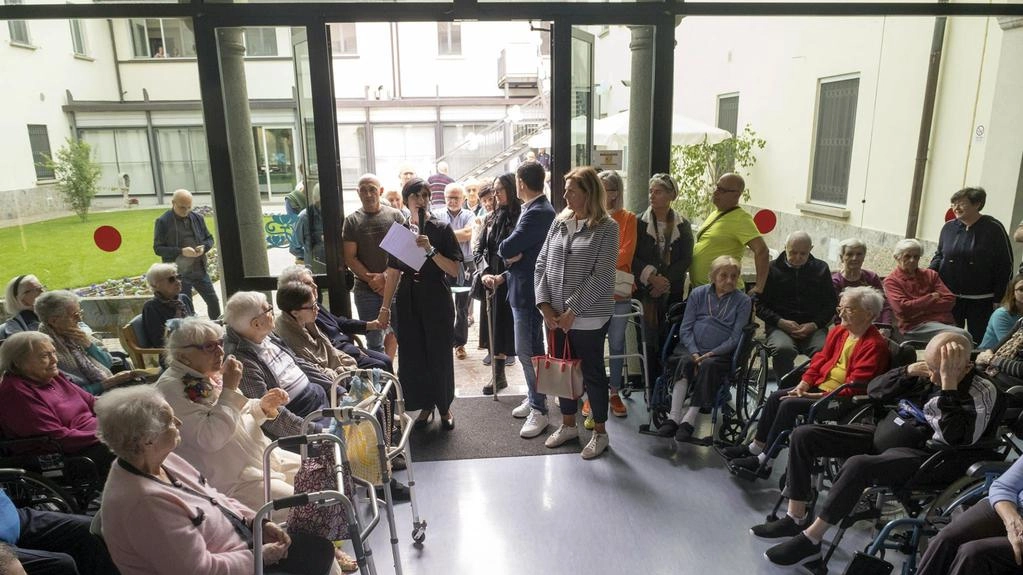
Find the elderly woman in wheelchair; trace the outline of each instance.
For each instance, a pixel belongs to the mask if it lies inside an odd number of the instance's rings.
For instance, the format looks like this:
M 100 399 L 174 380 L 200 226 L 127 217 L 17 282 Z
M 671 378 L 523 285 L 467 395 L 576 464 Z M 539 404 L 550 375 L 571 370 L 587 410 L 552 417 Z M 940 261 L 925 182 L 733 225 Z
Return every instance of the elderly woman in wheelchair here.
M 16 454 L 37 455 L 45 442 L 29 441 L 35 438 L 49 440 L 57 444 L 64 455 L 84 456 L 92 459 L 99 477 L 105 477 L 114 457 L 100 442 L 96 435 L 96 420 L 93 410 L 95 397 L 74 384 L 58 370 L 57 355 L 51 338 L 41 332 L 28 331 L 17 333 L 8 338 L 0 349 L 0 398 L 0 432 L 6 440 L 25 439 L 21 447 L 11 448 Z
M 849 287 L 842 292 L 837 310 L 842 322 L 830 330 L 824 348 L 813 357 L 795 387 L 784 383 L 793 375 L 798 377 L 798 370 L 783 378 L 780 388 L 767 399 L 758 421 L 753 441 L 749 444 L 723 448 L 720 453 L 731 461 L 730 466 L 733 470 L 747 470 L 762 478 L 770 475 L 769 463 L 781 450 L 775 444 L 782 432 L 793 429 L 798 416 L 806 415 L 817 400 L 847 383 L 859 385 L 847 386 L 838 392 L 843 407 L 851 405 L 848 398 L 864 389 L 868 381 L 888 370 L 890 358 L 889 344 L 873 323 L 884 307 L 884 296 L 873 287 Z
M 748 324 L 751 316 L 751 299 L 736 288 L 741 268 L 739 262 L 730 256 L 720 256 L 712 262 L 709 277 L 711 283 L 697 287 L 690 294 L 681 326 L 679 343 L 673 356 L 678 362 L 674 371 L 676 375 L 671 397 L 671 410 L 666 421 L 656 431 L 662 437 L 673 437 L 680 442 L 690 441 L 694 433 L 700 410 L 713 407 L 718 390 L 730 367 L 733 353 L 739 343 L 743 328 Z M 687 409 L 684 405 L 691 382 L 694 383 L 691 404 Z
M 927 442 L 954 447 L 972 446 L 997 431 L 1003 401 L 994 385 L 986 379 L 974 373 L 969 362 L 971 342 L 959 333 L 941 333 L 931 340 L 926 349 L 925 361 L 890 371 L 871 382 L 868 392 L 872 397 L 902 397 L 898 407 L 893 409 L 876 425 L 806 425 L 798 427 L 792 435 L 784 495 L 789 499 L 787 514 L 782 518 L 753 527 L 750 532 L 759 539 L 787 539 L 767 550 L 765 557 L 774 564 L 792 566 L 820 556 L 822 539 L 826 532 L 852 512 L 865 488 L 873 484 L 898 487 L 913 478 L 929 455 Z M 823 457 L 847 458 L 836 476 L 815 520 L 810 521 L 808 506 L 814 498 L 811 482 L 814 460 Z
M 331 542 L 317 537 L 286 532 L 273 521 L 253 526 L 254 511 L 210 485 L 196 469 L 174 452 L 180 442 L 180 421 L 161 393 L 151 386 L 136 386 L 112 391 L 96 401 L 100 437 L 117 456 L 104 490 L 100 514 L 103 535 L 115 564 L 123 575 L 144 574 L 220 573 L 226 575 L 247 575 L 254 572 L 253 529 L 261 529 L 263 537 L 262 557 L 265 565 L 273 565 L 273 573 L 325 574 L 332 568 L 334 552 Z

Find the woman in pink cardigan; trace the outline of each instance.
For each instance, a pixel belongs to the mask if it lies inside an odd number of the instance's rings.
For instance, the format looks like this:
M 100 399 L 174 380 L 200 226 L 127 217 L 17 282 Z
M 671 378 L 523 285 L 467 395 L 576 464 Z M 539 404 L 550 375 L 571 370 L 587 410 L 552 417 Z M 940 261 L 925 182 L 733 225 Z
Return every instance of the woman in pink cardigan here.
M 0 371 L 3 375 L 0 386 L 0 433 L 7 439 L 41 437 L 56 443 L 64 454 L 90 457 L 95 463 L 100 477 L 105 477 L 115 456 L 96 437 L 96 420 L 93 410 L 95 397 L 72 382 L 58 370 L 55 347 L 50 337 L 38 331 L 26 331 L 17 333 L 8 338 L 0 349 Z M 20 453 L 33 454 L 53 451 L 45 440 L 17 449 Z
M 923 246 L 916 239 L 904 239 L 895 244 L 894 255 L 897 265 L 884 281 L 884 290 L 897 319 L 903 341 L 925 344 L 936 334 L 946 331 L 958 332 L 972 342 L 972 337 L 966 330 L 956 327 L 952 311 L 956 298 L 941 280 L 936 271 L 919 267 Z
M 103 535 L 113 559 L 122 575 L 179 575 L 185 573 L 212 575 L 248 575 L 255 572 L 251 548 L 254 511 L 209 486 L 197 470 L 172 452 L 180 442 L 179 421 L 160 392 L 151 386 L 137 386 L 107 392 L 96 403 L 100 438 L 118 456 L 106 483 L 100 512 Z M 306 535 L 288 534 L 273 522 L 266 522 L 261 527 L 264 539 L 263 560 L 270 573 L 326 574 L 332 569 L 334 547 L 328 540 Z

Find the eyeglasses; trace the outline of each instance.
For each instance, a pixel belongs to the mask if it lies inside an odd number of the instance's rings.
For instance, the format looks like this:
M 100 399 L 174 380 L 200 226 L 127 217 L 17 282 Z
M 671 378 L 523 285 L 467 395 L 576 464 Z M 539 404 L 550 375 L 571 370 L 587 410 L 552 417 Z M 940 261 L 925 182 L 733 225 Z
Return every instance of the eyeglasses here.
M 36 287 L 31 287 L 27 289 L 23 292 L 23 296 L 24 295 L 35 293 L 42 293 L 46 290 L 46 286 L 40 286 Z
M 860 311 L 862 311 L 858 308 L 845 306 L 837 306 L 836 309 L 836 314 L 840 316 L 844 314 L 848 314 L 851 315 Z
M 301 310 L 308 310 L 312 311 L 314 310 L 318 310 L 318 309 L 317 305 L 313 304 L 310 305 L 302 306 L 296 309 Z
M 262 312 L 252 317 L 250 321 L 258 319 L 272 313 L 273 312 L 273 308 L 269 306 L 263 309 Z
M 82 311 L 79 309 L 69 314 L 69 318 L 72 319 L 78 320 L 80 321 L 83 317 Z
M 167 279 L 168 282 L 173 283 L 178 282 L 182 279 L 180 275 L 172 275 L 174 276 L 169 276 Z
M 188 344 L 183 347 L 197 349 L 205 353 L 212 353 L 217 350 L 223 348 L 224 342 L 224 338 L 200 344 Z

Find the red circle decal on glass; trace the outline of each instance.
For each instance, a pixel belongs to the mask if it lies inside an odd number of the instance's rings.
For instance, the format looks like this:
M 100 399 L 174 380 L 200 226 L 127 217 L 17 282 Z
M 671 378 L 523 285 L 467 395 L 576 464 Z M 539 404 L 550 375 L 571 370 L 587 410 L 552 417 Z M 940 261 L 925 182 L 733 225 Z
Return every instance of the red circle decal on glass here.
M 94 241 L 97 247 L 102 250 L 108 252 L 113 252 L 119 249 L 122 242 L 121 235 L 117 229 L 111 226 L 99 226 L 94 233 Z
M 944 221 L 947 222 L 952 220 L 956 218 L 955 214 L 952 208 L 949 208 L 946 212 Z
M 761 234 L 765 234 L 769 233 L 775 229 L 777 222 L 777 216 L 772 210 L 762 209 L 757 212 L 753 217 L 754 223 Z

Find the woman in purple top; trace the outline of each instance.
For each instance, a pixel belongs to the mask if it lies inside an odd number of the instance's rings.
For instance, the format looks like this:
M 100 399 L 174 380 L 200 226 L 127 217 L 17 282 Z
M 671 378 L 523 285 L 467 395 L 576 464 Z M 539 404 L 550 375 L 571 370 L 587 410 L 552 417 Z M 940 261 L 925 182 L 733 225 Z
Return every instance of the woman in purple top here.
M 866 252 L 866 244 L 858 238 L 847 238 L 840 243 L 840 254 L 841 270 L 832 273 L 832 280 L 836 295 L 848 287 L 870 286 L 885 294 L 882 281 L 878 274 L 862 268 Z M 892 310 L 885 296 L 883 307 L 877 321 L 883 324 L 894 325 L 894 318 Z M 836 324 L 841 323 L 841 319 L 836 316 Z
M 43 436 L 57 443 L 64 454 L 90 457 L 94 462 L 101 477 L 105 477 L 114 457 L 100 442 L 96 435 L 97 424 L 93 409 L 95 397 L 70 381 L 58 370 L 56 350 L 50 337 L 40 332 L 28 331 L 14 334 L 0 348 L 0 373 L 4 374 L 0 384 L 0 430 L 5 438 L 11 439 L 35 436 Z M 37 446 L 29 445 L 24 448 L 23 453 L 35 453 L 46 447 L 44 442 Z

